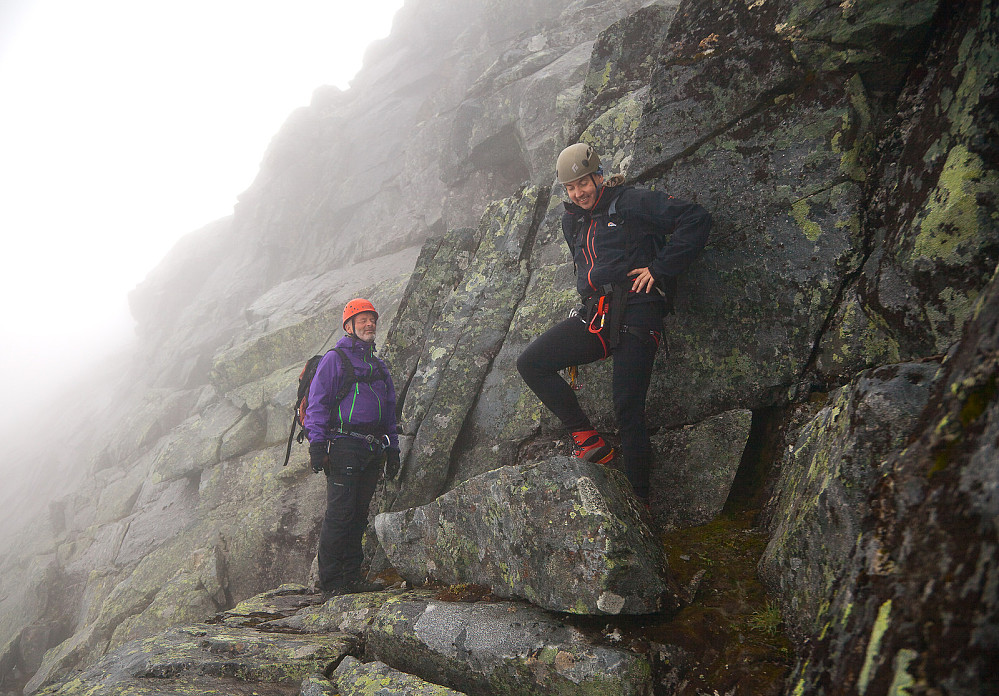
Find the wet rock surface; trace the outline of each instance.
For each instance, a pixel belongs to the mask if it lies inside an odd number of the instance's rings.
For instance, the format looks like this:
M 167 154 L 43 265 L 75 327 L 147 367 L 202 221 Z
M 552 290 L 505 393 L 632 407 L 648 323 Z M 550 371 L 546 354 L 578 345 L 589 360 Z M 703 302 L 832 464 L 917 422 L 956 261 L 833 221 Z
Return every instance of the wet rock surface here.
M 446 584 L 470 583 L 489 586 L 500 597 L 519 597 L 545 609 L 582 614 L 633 614 L 654 613 L 675 608 L 679 600 L 662 551 L 630 493 L 630 486 L 619 472 L 573 458 L 556 458 L 535 464 L 501 468 L 464 482 L 430 504 L 376 517 L 375 529 L 389 560 L 402 576 L 415 584 L 430 580 Z

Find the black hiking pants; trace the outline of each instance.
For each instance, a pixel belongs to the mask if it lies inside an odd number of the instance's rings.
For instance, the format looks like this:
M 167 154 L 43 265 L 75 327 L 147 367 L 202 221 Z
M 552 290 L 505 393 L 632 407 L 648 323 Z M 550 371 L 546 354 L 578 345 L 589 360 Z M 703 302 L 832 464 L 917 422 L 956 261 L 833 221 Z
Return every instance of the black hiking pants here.
M 381 448 L 350 437 L 343 437 L 332 441 L 327 476 L 327 507 L 320 535 L 318 564 L 319 568 L 320 590 L 334 591 L 360 579 L 360 570 L 363 559 L 362 537 L 367 524 L 368 508 L 376 487 L 383 455 Z
M 661 301 L 630 303 L 625 310 L 623 323 L 636 332 L 622 331 L 619 345 L 612 351 L 613 363 L 612 387 L 614 411 L 621 438 L 621 447 L 626 473 L 636 494 L 646 500 L 649 494 L 649 479 L 652 450 L 645 417 L 647 394 L 662 327 L 664 308 Z M 592 429 L 591 423 L 581 408 L 574 391 L 558 372 L 566 367 L 591 363 L 606 357 L 604 345 L 598 336 L 589 332 L 587 324 L 579 317 L 571 317 L 557 324 L 533 341 L 518 358 L 517 367 L 524 380 L 545 406 L 555 414 L 569 432 Z

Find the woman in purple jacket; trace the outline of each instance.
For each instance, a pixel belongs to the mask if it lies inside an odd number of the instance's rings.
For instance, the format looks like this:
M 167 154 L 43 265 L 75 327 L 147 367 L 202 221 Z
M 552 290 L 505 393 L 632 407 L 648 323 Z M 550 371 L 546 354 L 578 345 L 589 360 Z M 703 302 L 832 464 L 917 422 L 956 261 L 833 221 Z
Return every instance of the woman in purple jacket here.
M 310 443 L 310 457 L 313 471 L 325 471 L 327 483 L 327 507 L 320 536 L 319 553 L 320 590 L 327 596 L 382 589 L 380 585 L 365 581 L 360 572 L 363 559 L 362 536 L 367 523 L 368 508 L 376 486 L 382 461 L 388 478 L 395 478 L 400 462 L 396 415 L 396 393 L 387 365 L 374 354 L 378 313 L 369 301 L 360 298 L 349 301 L 343 310 L 343 327 L 346 335 L 320 361 L 311 384 L 304 426 Z

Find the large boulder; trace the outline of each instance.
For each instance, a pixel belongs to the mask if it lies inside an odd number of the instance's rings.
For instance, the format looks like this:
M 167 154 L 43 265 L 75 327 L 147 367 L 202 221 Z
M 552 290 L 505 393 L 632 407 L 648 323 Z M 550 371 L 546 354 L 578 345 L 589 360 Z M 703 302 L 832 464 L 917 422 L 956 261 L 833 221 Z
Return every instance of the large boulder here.
M 366 634 L 366 654 L 403 670 L 468 693 L 485 696 L 511 693 L 542 696 L 565 696 L 582 693 L 605 693 L 626 696 L 648 693 L 651 683 L 650 663 L 638 654 L 593 643 L 579 630 L 534 607 L 507 602 L 474 604 L 411 599 L 400 597 L 385 603 Z
M 885 457 L 903 448 L 911 436 L 919 415 L 925 406 L 938 369 L 937 362 L 894 364 L 863 373 L 852 383 L 831 394 L 830 403 L 802 428 L 784 458 L 774 498 L 769 505 L 771 539 L 759 563 L 760 575 L 777 601 L 790 631 L 800 639 L 817 631 L 823 621 L 830 597 L 853 550 L 873 485 L 885 474 Z
M 500 597 L 520 597 L 546 609 L 582 614 L 647 614 L 675 608 L 679 600 L 660 545 L 642 518 L 626 480 L 619 472 L 577 459 L 561 457 L 534 464 L 500 468 L 466 481 L 428 505 L 375 517 L 375 529 L 389 560 L 403 577 L 417 583 L 429 579 L 450 584 L 465 583 L 488 585 Z

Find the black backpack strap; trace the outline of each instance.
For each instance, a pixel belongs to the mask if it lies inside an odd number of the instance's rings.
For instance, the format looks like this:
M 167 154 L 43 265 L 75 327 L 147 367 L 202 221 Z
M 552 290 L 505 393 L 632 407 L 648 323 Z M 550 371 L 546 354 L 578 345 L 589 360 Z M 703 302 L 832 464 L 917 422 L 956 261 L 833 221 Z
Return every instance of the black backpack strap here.
M 344 379 L 340 389 L 335 396 L 334 401 L 338 414 L 340 404 L 347 394 L 357 381 L 356 373 L 351 361 L 345 352 L 339 347 L 332 348 L 340 357 L 344 373 Z
M 297 417 L 293 417 L 292 422 L 291 431 L 289 436 L 287 445 L 285 458 L 282 466 L 287 466 L 290 459 L 290 455 L 292 447 L 293 442 L 295 437 L 295 432 L 297 424 Z

